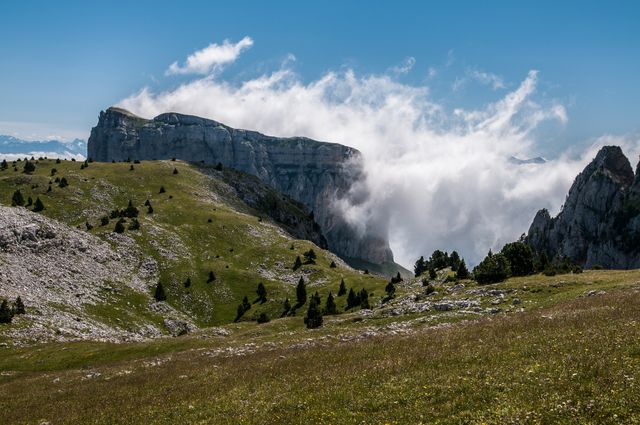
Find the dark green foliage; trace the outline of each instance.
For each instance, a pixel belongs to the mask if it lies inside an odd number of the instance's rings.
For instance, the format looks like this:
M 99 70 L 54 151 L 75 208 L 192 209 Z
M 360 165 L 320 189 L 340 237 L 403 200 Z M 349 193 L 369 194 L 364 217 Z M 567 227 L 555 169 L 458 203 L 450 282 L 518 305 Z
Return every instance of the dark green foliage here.
M 32 205 L 33 203 L 32 197 L 30 195 L 27 200 L 27 202 L 25 206 L 28 207 Z
M 414 272 L 416 277 L 420 276 L 426 270 L 426 266 L 425 261 L 423 256 L 421 256 L 416 262 L 414 266 Z
M 57 160 L 56 158 L 56 164 L 60 164 L 61 162 L 62 161 L 58 158 Z
M 24 206 L 25 202 L 24 198 L 20 190 L 18 189 L 13 193 L 12 198 L 12 206 Z
M 304 305 L 306 303 L 307 299 L 306 284 L 305 286 L 304 278 L 301 276 L 297 285 L 296 290 L 296 295 L 297 305 L 300 306 Z
M 257 319 L 257 323 L 261 324 L 266 323 L 267 323 L 271 320 L 270 319 L 267 314 L 267 313 L 264 312 L 260 313 L 260 314 Z
M 435 268 L 429 268 L 429 277 L 430 279 L 434 279 L 438 276 L 437 275 Z
M 140 225 L 139 221 L 135 218 L 133 218 L 129 226 L 128 225 L 128 230 L 138 230 L 140 229 Z
M 133 205 L 131 200 L 129 200 L 128 206 L 121 213 L 121 215 L 125 217 L 132 218 L 137 217 L 139 213 L 139 210 L 135 207 Z
M 14 304 L 14 312 L 16 315 L 25 314 L 25 306 L 20 296 L 18 296 Z
M 428 261 L 428 265 L 436 270 L 440 270 L 445 268 L 450 265 L 450 261 L 449 257 L 447 253 L 440 250 L 435 250 Z
M 534 259 L 533 252 L 529 246 L 522 242 L 507 243 L 502 249 L 501 253 L 509 262 L 511 269 L 511 274 L 514 276 L 525 276 L 534 273 Z
M 360 307 L 363 309 L 370 309 L 369 296 L 368 292 L 364 288 L 360 291 L 359 295 L 360 303 Z
M 57 169 L 56 168 L 52 168 L 50 174 L 52 176 L 53 176 L 57 173 Z
M 64 177 L 62 177 L 57 185 L 61 188 L 67 187 L 68 186 L 68 182 L 66 178 Z
M 51 192 L 52 191 L 52 187 L 53 186 L 49 185 L 47 191 L 47 192 Z
M 577 265 L 575 265 L 572 270 L 572 273 L 577 274 L 579 274 L 583 272 L 583 268 L 581 266 Z
M 598 264 L 595 264 L 591 266 L 591 269 L 594 270 L 602 270 L 603 268 L 602 266 Z
M 36 212 L 44 211 L 45 207 L 43 203 L 39 197 L 37 197 L 37 198 L 34 205 L 33 211 Z
M 297 256 L 294 262 L 294 264 L 292 268 L 294 271 L 296 270 L 302 266 L 302 262 L 300 258 L 300 256 Z
M 147 201 L 146 199 L 143 205 L 146 206 L 150 206 L 151 204 L 148 198 Z
M 258 296 L 258 301 L 260 301 L 260 303 L 265 303 L 267 300 L 267 291 L 263 283 L 261 281 L 258 285 L 256 292 Z
M 147 213 L 149 214 L 153 214 L 154 210 L 152 206 L 150 205 L 148 205 L 147 209 Z
M 120 218 L 116 223 L 114 230 L 115 233 L 124 233 L 125 229 L 125 227 L 124 223 L 125 223 L 124 219 Z
M 176 174 L 178 174 L 178 172 L 177 168 L 174 168 L 173 172 L 174 176 Z
M 161 186 L 159 190 L 160 195 L 161 194 L 166 192 L 164 186 Z
M 347 310 L 355 307 L 359 305 L 360 305 L 360 299 L 358 295 L 357 296 L 353 289 L 351 287 L 347 296 Z
M 6 160 L 7 159 L 3 159 L 2 163 L 0 165 L 0 170 L 4 170 L 8 169 L 8 164 Z
M 320 306 L 320 297 L 316 292 L 311 298 L 307 312 L 304 319 L 304 323 L 306 324 L 307 328 L 311 329 L 316 328 L 321 326 L 323 322 L 323 318 L 322 313 Z
M 92 230 L 94 226 L 92 225 L 87 221 L 85 223 L 86 230 L 88 231 Z
M 207 281 L 205 282 L 209 283 L 214 282 L 216 279 L 216 277 L 213 271 L 209 271 Z
M 304 264 L 315 264 L 315 261 L 317 257 L 316 254 L 313 249 L 310 249 L 304 253 L 303 254 L 305 260 Z
M 131 164 L 129 170 L 130 171 L 134 171 L 134 166 L 135 165 Z
M 0 305 L 0 324 L 4 323 L 5 324 L 11 323 L 13 318 L 13 311 L 9 306 L 6 300 L 5 301 L 4 299 Z
M 456 277 L 459 279 L 468 279 L 469 277 L 469 272 L 466 266 L 464 259 L 463 258 L 460 262 L 458 267 L 456 271 Z
M 541 272 L 543 272 L 548 267 L 550 262 L 549 261 L 547 254 L 543 251 L 537 258 L 537 259 L 535 267 L 536 271 Z
M 337 266 L 335 262 L 336 261 L 331 261 L 330 266 L 330 268 L 336 268 Z
M 340 296 L 342 296 L 346 294 L 347 293 L 345 284 L 344 279 L 341 279 L 340 285 L 339 288 L 337 295 Z
M 167 297 L 165 291 L 161 282 L 158 282 L 154 292 L 154 297 L 156 301 L 166 301 Z
M 457 271 L 461 261 L 461 258 L 455 249 L 450 255 L 449 258 L 449 267 L 450 265 L 452 271 Z
M 324 314 L 328 315 L 332 315 L 337 314 L 337 306 L 335 302 L 334 298 L 331 292 L 330 290 L 329 295 L 328 295 L 324 310 Z
M 290 250 L 294 250 L 295 248 L 294 244 L 292 243 L 289 248 Z
M 385 290 L 386 294 L 387 292 L 387 296 L 390 300 L 394 296 L 396 289 L 393 279 L 386 285 Z
M 191 285 L 191 281 L 190 277 L 187 277 L 187 278 L 184 283 L 184 287 L 187 288 L 189 288 Z
M 218 171 L 222 171 L 223 167 L 222 163 L 220 162 L 218 162 L 214 168 L 214 169 Z
M 487 284 L 501 282 L 508 278 L 511 274 L 511 271 L 509 262 L 505 256 L 499 253 L 494 255 L 490 250 L 488 254 L 482 262 L 475 267 L 473 272 L 475 280 L 480 284 Z
M 399 272 L 396 273 L 398 274 L 394 277 L 392 277 L 390 282 L 393 284 L 395 284 L 403 281 L 403 280 Z
M 23 172 L 28 174 L 33 173 L 36 169 L 36 167 L 34 163 L 30 161 L 27 160 L 24 165 L 23 168 Z
M 101 226 L 105 226 L 109 224 L 109 218 L 108 216 L 104 216 L 100 218 Z

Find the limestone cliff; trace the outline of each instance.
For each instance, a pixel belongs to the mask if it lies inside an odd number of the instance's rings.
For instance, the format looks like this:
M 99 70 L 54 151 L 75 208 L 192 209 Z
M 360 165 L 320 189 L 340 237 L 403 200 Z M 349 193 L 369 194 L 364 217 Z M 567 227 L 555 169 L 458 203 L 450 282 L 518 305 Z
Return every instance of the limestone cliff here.
M 123 109 L 112 107 L 100 113 L 98 124 L 92 129 L 88 144 L 88 156 L 98 161 L 120 161 L 128 158 L 141 160 L 178 158 L 183 160 L 213 164 L 219 163 L 255 175 L 267 184 L 301 202 L 313 211 L 315 220 L 321 227 L 322 233 L 326 236 L 329 248 L 344 258 L 354 258 L 377 264 L 393 262 L 393 256 L 385 235 L 370 233 L 362 235 L 346 222 L 334 206 L 335 201 L 349 196 L 349 190 L 353 184 L 362 178 L 361 155 L 357 150 L 338 144 L 319 142 L 303 137 L 281 138 L 263 135 L 257 132 L 231 128 L 218 122 L 198 117 L 172 113 L 162 114 L 151 120 L 141 118 Z
M 538 253 L 546 252 L 550 257 L 560 258 L 566 257 L 579 264 L 589 267 L 597 264 L 609 268 L 640 268 L 640 176 L 634 173 L 630 164 L 620 148 L 616 146 L 608 146 L 601 149 L 594 160 L 577 176 L 568 194 L 565 204 L 557 217 L 551 218 L 547 210 L 542 210 L 537 213 L 526 237 L 527 243 Z

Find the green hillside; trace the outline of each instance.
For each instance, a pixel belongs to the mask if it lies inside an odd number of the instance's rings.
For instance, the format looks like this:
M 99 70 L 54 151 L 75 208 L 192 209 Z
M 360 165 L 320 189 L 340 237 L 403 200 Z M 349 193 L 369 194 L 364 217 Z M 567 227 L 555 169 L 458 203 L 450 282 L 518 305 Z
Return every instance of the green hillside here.
M 159 279 L 167 294 L 167 302 L 202 326 L 224 324 L 234 320 L 238 304 L 246 296 L 253 305 L 241 320 L 252 320 L 264 311 L 271 319 L 283 315 L 283 302 L 287 298 L 295 305 L 295 287 L 300 277 L 304 278 L 309 296 L 317 291 L 324 298 L 331 290 L 335 296 L 341 280 L 356 290 L 366 288 L 371 294 L 372 303 L 378 302 L 384 295 L 384 279 L 349 268 L 334 255 L 305 240 L 294 240 L 262 210 L 251 209 L 237 196 L 238 190 L 225 182 L 239 174 L 232 170 L 217 171 L 213 168 L 204 169 L 179 161 L 145 161 L 141 163 L 88 163 L 86 169 L 81 162 L 46 160 L 35 161 L 36 169 L 31 175 L 23 172 L 24 161 L 16 162 L 17 172 L 9 162 L 9 168 L 0 172 L 0 201 L 9 206 L 14 191 L 19 189 L 25 198 L 40 199 L 45 207 L 41 214 L 82 229 L 92 226 L 89 232 L 106 240 L 136 259 L 142 265 L 146 258 L 152 258 L 157 264 Z M 148 301 L 133 294 L 112 294 L 106 304 L 91 307 L 91 313 L 102 320 L 113 321 L 122 315 L 143 314 Z M 141 228 L 116 235 L 114 231 L 118 218 L 110 219 L 107 225 L 101 225 L 101 218 L 110 215 L 111 211 L 126 209 L 130 201 L 139 210 L 138 221 Z M 304 213 L 299 204 L 283 197 L 270 203 L 268 207 L 283 208 L 294 218 Z M 292 271 L 296 257 L 311 249 L 317 254 L 316 262 Z M 267 290 L 267 302 L 255 304 L 257 285 L 262 282 Z M 345 296 L 337 300 L 339 310 L 345 309 Z M 65 178 L 69 186 L 63 187 L 55 180 Z M 132 224 L 133 218 L 125 218 L 125 229 Z M 242 180 L 254 186 L 255 180 L 247 177 Z M 298 316 L 304 315 L 305 307 L 294 313 Z M 154 211 L 148 214 L 147 200 Z M 208 282 L 211 271 L 216 279 Z M 270 189 L 269 196 L 274 199 L 274 191 Z M 332 260 L 338 265 L 334 268 L 330 267 Z M 191 284 L 185 287 L 188 278 Z

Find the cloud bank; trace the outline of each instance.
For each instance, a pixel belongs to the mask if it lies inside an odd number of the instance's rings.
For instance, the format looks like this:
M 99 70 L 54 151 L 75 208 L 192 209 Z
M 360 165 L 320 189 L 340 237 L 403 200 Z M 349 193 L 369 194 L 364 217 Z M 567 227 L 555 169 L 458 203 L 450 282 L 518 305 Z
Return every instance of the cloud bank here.
M 155 93 L 147 88 L 121 101 L 119 105 L 143 116 L 152 117 L 167 111 L 174 111 L 212 118 L 235 127 L 252 129 L 278 136 L 302 135 L 355 147 L 363 153 L 367 175 L 366 185 L 372 197 L 360 205 L 339 204 L 346 217 L 355 223 L 373 223 L 381 234 L 388 234 L 397 262 L 410 267 L 418 256 L 430 254 L 434 249 L 457 250 L 473 265 L 490 249 L 498 249 L 505 243 L 517 239 L 528 227 L 537 210 L 546 206 L 553 213 L 557 212 L 574 177 L 595 155 L 598 145 L 614 142 L 610 139 L 597 140 L 583 153 L 568 152 L 541 165 L 514 165 L 507 160 L 510 156 L 530 157 L 538 154 L 535 130 L 543 123 L 565 123 L 569 117 L 561 104 L 536 100 L 537 71 L 532 70 L 515 89 L 500 99 L 475 110 L 457 109 L 451 111 L 429 98 L 429 87 L 404 84 L 396 80 L 397 70 L 383 75 L 357 75 L 351 70 L 327 73 L 317 80 L 306 83 L 286 65 L 281 69 L 235 84 L 209 77 L 194 79 L 171 90 Z M 496 87 L 504 83 L 491 77 L 475 76 Z M 614 140 L 635 150 L 637 141 Z M 412 67 L 413 60 L 404 64 Z
M 243 50 L 247 49 L 253 45 L 253 40 L 247 36 L 235 44 L 230 42 L 229 40 L 225 40 L 221 45 L 213 43 L 201 50 L 199 50 L 188 56 L 184 65 L 180 66 L 177 61 L 171 64 L 166 72 L 167 75 L 184 74 L 194 74 L 207 75 L 220 70 L 226 65 L 232 63 L 239 57 Z

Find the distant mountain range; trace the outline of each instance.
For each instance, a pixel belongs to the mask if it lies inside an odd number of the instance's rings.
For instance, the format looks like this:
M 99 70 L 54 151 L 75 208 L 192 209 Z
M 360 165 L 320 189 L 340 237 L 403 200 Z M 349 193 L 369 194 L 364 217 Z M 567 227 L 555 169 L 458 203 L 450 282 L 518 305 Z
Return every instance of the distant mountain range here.
M 85 158 L 87 153 L 87 143 L 85 140 L 77 139 L 67 142 L 55 140 L 35 141 L 29 141 L 6 135 L 0 135 L 0 157 L 10 159 L 25 156 L 41 156 L 67 158 Z

